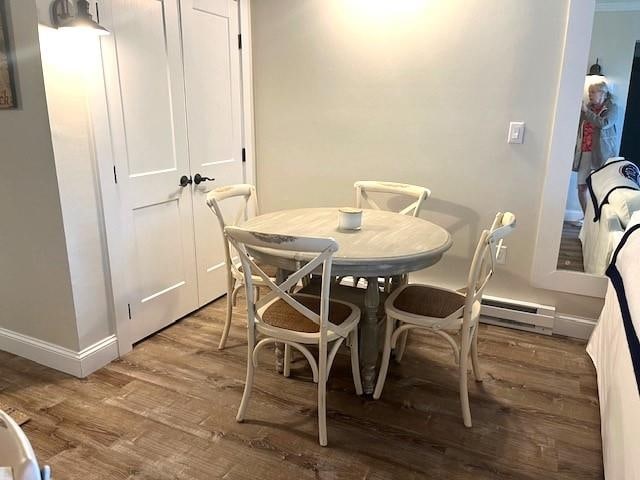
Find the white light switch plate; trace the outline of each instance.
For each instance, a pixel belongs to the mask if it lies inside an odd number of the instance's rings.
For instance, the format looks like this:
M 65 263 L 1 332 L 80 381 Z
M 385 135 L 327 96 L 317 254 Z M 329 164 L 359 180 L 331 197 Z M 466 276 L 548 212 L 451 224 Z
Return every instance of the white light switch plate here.
M 508 143 L 513 144 L 520 144 L 524 143 L 525 122 L 510 122 L 508 136 Z

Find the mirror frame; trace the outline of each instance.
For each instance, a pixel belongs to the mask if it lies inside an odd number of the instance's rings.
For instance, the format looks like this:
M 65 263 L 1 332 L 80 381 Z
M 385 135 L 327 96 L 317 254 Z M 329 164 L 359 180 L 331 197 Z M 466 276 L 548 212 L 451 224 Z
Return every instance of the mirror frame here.
M 580 107 L 586 73 L 596 7 L 595 0 L 569 0 L 561 68 L 552 127 L 551 138 L 544 179 L 531 277 L 531 282 L 534 286 L 550 290 L 594 297 L 604 297 L 607 285 L 607 277 L 579 272 L 557 269 L 557 264 L 572 164 L 579 119 Z

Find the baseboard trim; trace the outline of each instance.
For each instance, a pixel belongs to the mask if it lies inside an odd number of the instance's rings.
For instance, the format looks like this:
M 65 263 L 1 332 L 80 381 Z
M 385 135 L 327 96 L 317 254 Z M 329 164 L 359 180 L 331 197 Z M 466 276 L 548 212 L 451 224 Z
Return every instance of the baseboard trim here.
M 554 335 L 559 335 L 586 340 L 590 338 L 591 334 L 597 323 L 597 320 L 586 318 L 562 314 L 557 314 L 555 320 L 553 332 Z
M 115 335 L 111 335 L 78 352 L 22 334 L 5 329 L 0 328 L 0 349 L 25 358 L 46 366 L 80 378 L 85 377 L 117 358 L 118 354 L 117 339 Z

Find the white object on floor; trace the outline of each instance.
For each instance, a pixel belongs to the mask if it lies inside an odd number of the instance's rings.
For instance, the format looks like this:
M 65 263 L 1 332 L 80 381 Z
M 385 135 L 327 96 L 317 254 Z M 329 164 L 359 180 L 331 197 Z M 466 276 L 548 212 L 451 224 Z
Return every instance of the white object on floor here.
M 34 452 L 28 439 L 22 430 L 12 418 L 7 414 L 0 410 L 0 463 L 4 468 L 6 474 L 8 466 L 10 468 L 9 472 L 12 476 L 5 477 L 14 480 L 50 480 L 50 469 L 47 465 L 41 472 Z M 4 480 L 1 475 L 0 479 Z
M 350 342 L 352 375 L 357 395 L 363 394 L 358 353 L 358 325 L 360 318 L 360 309 L 353 304 L 329 299 L 332 259 L 338 248 L 337 242 L 330 238 L 297 237 L 288 235 L 269 234 L 232 227 L 225 227 L 225 235 L 239 253 L 245 275 L 248 319 L 247 336 L 248 340 L 247 374 L 244 392 L 237 416 L 237 421 L 243 421 L 251 392 L 260 349 L 268 344 L 278 342 L 286 344 L 284 368 L 289 368 L 290 349 L 295 348 L 305 356 L 312 368 L 314 380 L 318 385 L 318 404 L 319 444 L 327 446 L 326 411 L 326 385 L 333 361 L 340 346 L 348 338 Z M 266 275 L 246 252 L 246 246 L 311 255 L 310 261 L 303 262 L 303 266 L 278 285 Z M 322 285 L 320 297 L 290 293 L 291 288 L 316 269 L 322 269 Z M 254 298 L 253 277 L 258 275 L 271 291 L 261 299 Z M 308 349 L 308 345 L 316 345 L 319 351 L 317 361 Z M 256 344 L 256 334 L 263 336 Z M 285 377 L 290 373 L 285 369 Z
M 610 479 L 640 480 L 640 386 L 637 381 L 630 352 L 629 344 L 623 321 L 620 299 L 614 286 L 610 280 L 601 315 L 587 346 L 587 351 L 592 359 L 597 372 L 598 389 L 601 417 L 601 428 L 605 477 Z M 637 261 L 640 256 L 640 230 L 630 235 L 617 260 L 618 269 L 624 280 L 624 288 L 631 318 L 636 334 L 640 331 L 640 268 Z M 640 222 L 640 215 L 634 215 L 629 224 L 629 229 Z
M 383 389 L 389 365 L 391 350 L 395 347 L 399 337 L 411 329 L 426 329 L 443 337 L 452 347 L 455 360 L 459 367 L 459 390 L 464 426 L 472 427 L 467 384 L 469 355 L 477 382 L 482 380 L 477 351 L 477 332 L 483 291 L 494 271 L 497 256 L 502 244 L 502 240 L 515 229 L 515 216 L 509 212 L 497 214 L 490 229 L 482 231 L 472 262 L 468 277 L 466 288 L 459 291 L 426 285 L 416 284 L 405 285 L 392 292 L 385 303 L 386 321 L 385 342 L 379 375 L 373 397 L 379 399 Z M 460 346 L 447 331 L 460 331 Z

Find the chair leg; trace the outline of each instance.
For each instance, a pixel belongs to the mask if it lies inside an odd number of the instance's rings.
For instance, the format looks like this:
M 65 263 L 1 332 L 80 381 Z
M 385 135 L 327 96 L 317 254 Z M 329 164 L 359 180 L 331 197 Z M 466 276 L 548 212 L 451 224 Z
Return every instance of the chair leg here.
M 374 399 L 379 399 L 381 395 L 387 375 L 391 351 L 391 338 L 395 321 L 396 320 L 387 316 L 385 334 L 385 340 L 383 350 L 383 354 L 378 377 L 373 396 Z
M 218 347 L 219 350 L 223 350 L 225 347 L 231 324 L 233 307 L 235 304 L 233 297 L 235 290 L 235 279 L 229 276 L 227 284 L 226 314 L 225 322 L 221 338 Z
M 363 393 L 362 382 L 360 372 L 359 355 L 358 350 L 359 346 L 358 341 L 358 331 L 357 327 L 350 333 L 350 343 L 351 363 L 352 373 L 354 384 L 355 390 L 357 395 L 362 395 Z
M 236 421 L 241 422 L 244 420 L 245 414 L 249 401 L 254 379 L 254 371 L 255 367 L 253 361 L 253 352 L 255 345 L 255 333 L 248 327 L 247 363 L 247 367 L 245 387 L 240 406 L 237 414 Z
M 472 425 L 468 392 L 468 367 L 469 351 L 468 346 L 463 345 L 460 350 L 459 371 L 459 391 L 463 420 L 465 427 L 471 427 Z
M 291 352 L 291 348 L 290 345 L 286 344 L 285 345 L 284 357 L 283 374 L 285 377 L 289 377 L 290 375 Z
M 474 332 L 471 347 L 471 353 L 472 365 L 475 379 L 478 383 L 483 381 L 483 374 L 479 363 L 478 354 L 478 348 L 477 344 L 478 340 L 478 327 L 477 323 Z
M 400 363 L 404 354 L 406 347 L 407 340 L 409 332 L 409 330 L 406 330 L 400 335 L 399 340 L 394 353 L 394 357 L 396 362 Z
M 326 394 L 327 372 L 327 343 L 321 343 L 319 347 L 319 368 L 318 391 L 318 414 L 319 436 L 319 442 L 321 446 L 326 446 L 328 442 L 327 438 L 326 415 Z
M 237 306 L 237 297 L 239 292 L 244 286 L 244 284 L 242 282 L 241 284 L 237 284 L 233 289 L 231 296 L 232 299 L 232 303 L 234 307 Z

